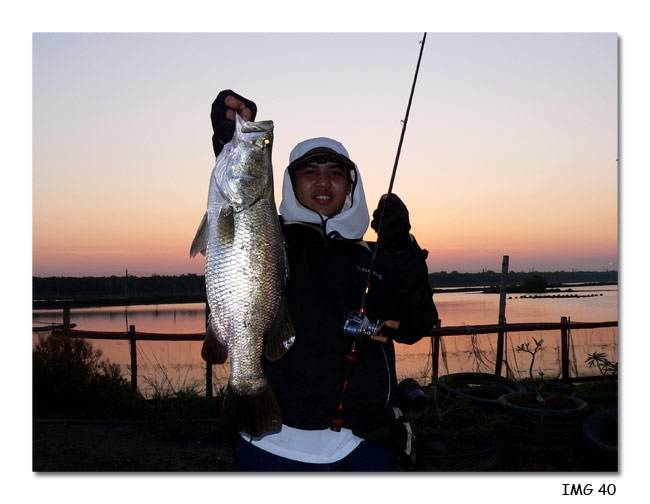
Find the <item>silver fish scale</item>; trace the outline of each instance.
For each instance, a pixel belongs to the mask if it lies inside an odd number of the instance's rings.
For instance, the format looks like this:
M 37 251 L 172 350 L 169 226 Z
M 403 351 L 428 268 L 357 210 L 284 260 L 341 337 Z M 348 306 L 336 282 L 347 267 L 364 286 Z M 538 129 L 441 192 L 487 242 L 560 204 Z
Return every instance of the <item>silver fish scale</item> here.
M 262 367 L 263 354 L 270 360 L 280 359 L 291 346 L 295 338 L 295 330 L 291 322 L 284 295 L 287 264 L 283 237 L 273 195 L 273 178 L 271 160 L 273 121 L 246 122 L 237 113 L 234 137 L 220 152 L 211 175 L 207 209 L 190 248 L 191 258 L 200 252 L 205 254 L 205 277 L 207 298 L 210 309 L 210 326 L 206 332 L 202 355 L 207 362 L 222 363 L 230 356 L 230 375 L 220 416 L 226 430 L 230 432 L 244 431 L 254 436 L 279 429 L 282 423 L 282 415 Z
M 219 228 L 212 224 L 206 254 L 206 290 L 214 325 L 227 341 L 231 367 L 230 382 L 232 388 L 242 395 L 252 395 L 267 383 L 261 364 L 265 335 L 274 326 L 282 299 L 285 270 L 285 257 L 281 232 L 274 202 L 272 197 L 261 199 L 252 206 L 234 214 L 234 239 L 231 247 L 223 246 L 218 236 Z

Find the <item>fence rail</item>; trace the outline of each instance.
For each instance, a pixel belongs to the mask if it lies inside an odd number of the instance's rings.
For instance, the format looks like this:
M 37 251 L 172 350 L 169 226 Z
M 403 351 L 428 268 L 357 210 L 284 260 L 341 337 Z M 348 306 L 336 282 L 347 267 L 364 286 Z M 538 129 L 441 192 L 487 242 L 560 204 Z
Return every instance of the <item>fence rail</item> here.
M 503 339 L 506 334 L 510 332 L 544 331 L 561 330 L 560 346 L 561 364 L 561 378 L 566 381 L 570 379 L 569 365 L 570 361 L 569 354 L 569 330 L 609 327 L 618 327 L 618 321 L 591 322 L 573 322 L 567 317 L 562 317 L 559 323 L 548 322 L 534 323 L 525 323 L 464 326 L 436 327 L 426 335 L 431 336 L 432 356 L 432 377 L 437 377 L 439 369 L 440 337 L 445 336 L 474 335 L 483 334 L 498 334 L 499 338 L 495 371 L 495 375 L 501 375 L 501 366 L 504 349 Z
M 146 341 L 203 341 L 205 337 L 206 332 L 198 333 L 159 333 L 137 332 L 133 330 L 137 340 Z M 71 337 L 90 339 L 121 340 L 130 340 L 132 332 L 95 331 L 71 329 L 68 332 Z M 61 328 L 57 328 L 54 332 L 61 334 L 65 331 Z
M 494 334 L 500 332 L 519 332 L 570 329 L 580 329 L 610 327 L 618 327 L 618 321 L 591 322 L 580 322 L 569 321 L 565 322 L 550 322 L 530 323 L 474 325 L 452 326 L 436 328 L 425 334 L 426 337 L 456 336 L 478 334 Z M 158 341 L 202 341 L 205 337 L 206 332 L 192 333 L 153 333 L 136 331 L 137 340 Z M 90 339 L 130 340 L 131 332 L 97 331 L 70 329 L 69 333 L 71 337 Z M 53 330 L 59 335 L 65 331 L 63 325 L 56 325 Z M 49 326 L 46 330 L 52 330 Z
M 548 330 L 577 329 L 608 327 L 614 327 L 618 326 L 618 321 L 592 322 L 575 322 L 566 320 L 566 322 L 519 323 L 513 324 L 473 325 L 443 327 L 432 330 L 426 336 L 450 336 L 480 334 L 490 334 L 502 332 L 518 332 Z
M 432 365 L 432 376 L 437 378 L 439 368 L 440 338 L 444 336 L 457 336 L 487 334 L 498 334 L 500 338 L 510 332 L 543 331 L 561 330 L 560 352 L 561 351 L 562 380 L 569 380 L 569 352 L 568 335 L 570 330 L 610 327 L 618 327 L 618 321 L 591 322 L 574 322 L 563 316 L 560 322 L 523 323 L 505 324 L 449 326 L 443 327 L 437 326 L 424 336 L 431 338 Z M 138 377 L 137 372 L 138 368 L 136 346 L 138 341 L 203 341 L 205 337 L 205 332 L 195 333 L 161 333 L 137 332 L 134 325 L 129 325 L 129 332 L 101 331 L 91 331 L 71 328 L 69 308 L 64 308 L 64 324 L 53 327 L 52 334 L 75 338 L 117 340 L 130 341 L 131 373 L 131 383 L 133 388 L 137 390 Z M 212 397 L 212 367 L 211 363 L 206 363 L 206 395 Z M 495 374 L 500 375 L 500 359 L 498 359 Z

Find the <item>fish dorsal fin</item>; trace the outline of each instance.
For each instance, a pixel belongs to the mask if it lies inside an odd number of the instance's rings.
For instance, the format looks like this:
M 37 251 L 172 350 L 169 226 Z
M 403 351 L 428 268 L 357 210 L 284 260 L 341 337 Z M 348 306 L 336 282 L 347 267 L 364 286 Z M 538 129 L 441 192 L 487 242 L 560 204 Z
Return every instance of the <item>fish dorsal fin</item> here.
M 193 257 L 200 253 L 204 256 L 207 247 L 208 237 L 207 212 L 204 214 L 190 248 L 190 257 Z
M 264 350 L 264 354 L 267 359 L 271 361 L 275 361 L 281 358 L 291 347 L 295 340 L 295 330 L 290 315 L 286 299 L 283 298 L 276 318 L 276 322 L 270 332 L 265 335 Z
M 235 136 L 237 137 L 241 137 L 243 127 L 246 122 L 241 116 L 239 112 L 236 112 L 235 127 Z

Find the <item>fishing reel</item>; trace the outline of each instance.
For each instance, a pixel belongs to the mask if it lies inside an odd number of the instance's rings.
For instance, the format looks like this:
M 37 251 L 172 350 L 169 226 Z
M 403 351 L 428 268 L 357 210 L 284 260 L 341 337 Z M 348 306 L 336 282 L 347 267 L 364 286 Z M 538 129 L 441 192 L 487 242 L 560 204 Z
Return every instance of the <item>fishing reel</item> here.
M 370 322 L 366 315 L 360 311 L 351 311 L 345 318 L 343 324 L 343 333 L 346 338 L 357 341 L 368 339 L 384 343 L 388 341 L 388 338 L 378 335 L 385 324 L 378 321 L 374 324 Z

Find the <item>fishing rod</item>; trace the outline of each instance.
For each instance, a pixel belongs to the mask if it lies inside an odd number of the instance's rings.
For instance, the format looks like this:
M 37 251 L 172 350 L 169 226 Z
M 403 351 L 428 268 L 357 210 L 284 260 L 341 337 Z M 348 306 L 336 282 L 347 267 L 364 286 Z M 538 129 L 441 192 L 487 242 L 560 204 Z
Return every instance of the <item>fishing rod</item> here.
M 348 386 L 352 368 L 357 359 L 356 351 L 357 342 L 368 338 L 381 343 L 388 343 L 388 338 L 379 335 L 384 326 L 394 329 L 399 329 L 399 322 L 388 320 L 382 323 L 378 321 L 374 324 L 369 321 L 366 314 L 366 304 L 372 278 L 374 271 L 377 254 L 379 247 L 379 240 L 386 204 L 383 204 L 377 231 L 377 242 L 372 253 L 366 285 L 363 294 L 360 309 L 347 315 L 343 324 L 343 334 L 351 340 L 346 357 L 346 364 L 344 382 L 340 400 L 335 417 L 332 419 L 330 429 L 334 431 L 340 431 L 343 425 L 343 403 Z M 391 194 L 398 165 L 418 75 L 426 37 L 426 31 L 420 42 L 421 46 L 405 115 L 402 121 L 402 128 L 396 156 L 386 197 Z

